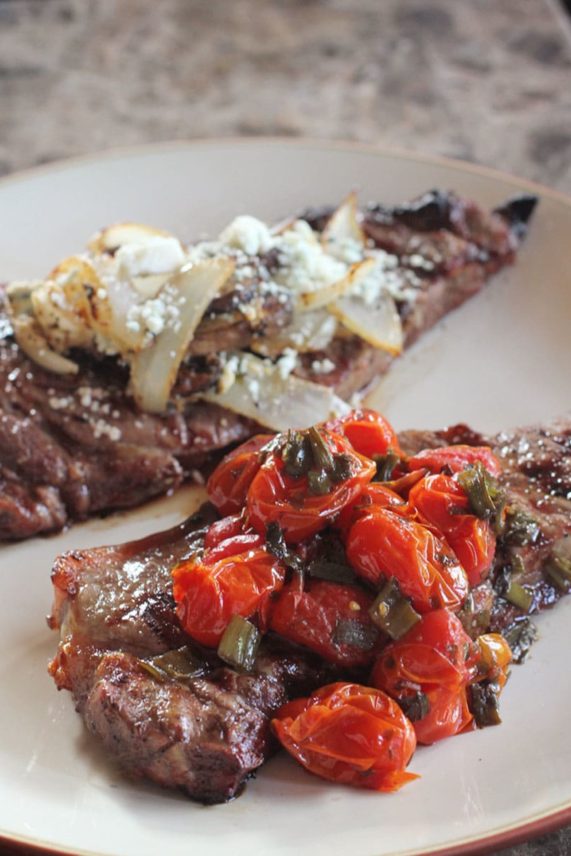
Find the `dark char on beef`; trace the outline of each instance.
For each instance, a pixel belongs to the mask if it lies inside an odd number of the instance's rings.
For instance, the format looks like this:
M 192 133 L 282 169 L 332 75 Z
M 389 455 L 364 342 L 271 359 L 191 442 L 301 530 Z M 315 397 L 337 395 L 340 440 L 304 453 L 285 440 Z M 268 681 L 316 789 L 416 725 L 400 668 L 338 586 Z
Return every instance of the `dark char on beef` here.
M 253 281 L 217 298 L 209 307 L 180 370 L 173 396 L 178 405 L 163 417 L 139 412 L 126 392 L 127 372 L 112 358 L 96 360 L 74 355 L 81 364 L 79 376 L 68 377 L 49 373 L 27 359 L 15 343 L 0 289 L 0 540 L 20 539 L 60 530 L 70 522 L 115 509 L 133 507 L 176 488 L 184 479 L 200 479 L 222 450 L 243 441 L 257 429 L 254 423 L 211 404 L 188 401 L 188 396 L 212 386 L 221 372 L 220 351 L 247 347 L 254 336 L 271 336 L 291 319 L 291 305 L 262 291 Z M 409 346 L 427 329 L 482 288 L 489 276 L 512 261 L 537 199 L 521 196 L 490 213 L 454 194 L 433 191 L 406 205 L 392 208 L 372 204 L 363 213 L 363 228 L 374 245 L 398 256 L 398 268 L 415 297 L 398 303 L 405 333 L 405 346 Z M 392 357 L 353 336 L 336 337 L 325 350 L 302 355 L 297 375 L 333 387 L 343 399 L 367 387 L 390 367 Z M 316 228 L 322 228 L 332 208 L 302 214 Z M 326 359 L 332 360 L 336 368 L 327 374 L 315 374 L 314 363 Z M 239 308 L 250 302 L 256 304 L 255 324 Z M 275 260 L 263 259 L 270 271 Z
M 185 682 L 156 680 L 144 667 L 144 659 L 189 643 L 177 620 L 171 590 L 171 570 L 175 563 L 191 555 L 200 543 L 206 527 L 217 515 L 209 505 L 178 527 L 133 543 L 67 553 L 57 559 L 52 575 L 55 597 L 49 626 L 60 631 L 60 644 L 49 669 L 59 689 L 69 689 L 88 729 L 127 772 L 168 787 L 182 788 L 190 797 L 207 803 L 222 802 L 238 794 L 245 781 L 273 751 L 269 717 L 281 704 L 337 677 L 310 653 L 267 640 L 252 675 L 239 674 L 226 667 L 211 654 L 206 657 L 204 673 Z M 437 432 L 408 431 L 398 437 L 405 452 L 457 443 L 490 444 L 505 466 L 501 480 L 509 505 L 534 516 L 539 529 L 530 542 L 524 545 L 500 541 L 492 576 L 472 592 L 474 611 L 462 616 L 473 637 L 489 630 L 503 632 L 512 644 L 516 660 L 522 660 L 535 634 L 528 615 L 504 599 L 503 577 L 517 567 L 520 581 L 534 592 L 530 614 L 553 605 L 563 593 L 545 575 L 555 544 L 571 536 L 571 418 L 550 427 L 533 427 L 486 438 L 463 425 Z

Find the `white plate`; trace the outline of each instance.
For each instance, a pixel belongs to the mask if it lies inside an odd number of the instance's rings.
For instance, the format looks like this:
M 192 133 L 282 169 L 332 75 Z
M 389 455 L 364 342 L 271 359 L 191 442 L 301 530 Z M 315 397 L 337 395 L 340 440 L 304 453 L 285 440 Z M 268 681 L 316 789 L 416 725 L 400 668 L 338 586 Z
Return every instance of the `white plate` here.
M 496 845 L 571 819 L 571 746 L 568 736 L 571 684 L 567 677 L 571 599 L 539 619 L 541 637 L 525 667 L 515 669 L 503 699 L 503 727 L 472 733 L 417 752 L 411 768 L 423 777 L 394 795 L 376 795 L 328 785 L 309 776 L 285 758 L 276 758 L 263 769 L 241 798 L 228 805 L 202 808 L 175 794 L 126 781 L 85 735 L 68 693 L 56 693 L 45 666 L 57 643 L 43 621 L 50 604 L 49 567 L 61 550 L 124 540 L 173 524 L 192 508 L 197 497 L 189 490 L 135 512 L 89 523 L 57 537 L 0 548 L 0 835 L 13 842 L 36 844 L 62 851 L 141 856 L 159 853 L 215 856 L 257 853 L 374 856 Z M 395 203 L 434 186 L 455 189 L 490 206 L 531 185 L 466 165 L 362 147 L 274 141 L 222 141 L 173 145 L 78 160 L 0 181 L 0 276 L 4 279 L 42 275 L 61 257 L 78 249 L 94 229 L 119 219 L 142 220 L 171 229 L 188 238 L 220 229 L 235 213 L 247 212 L 273 220 L 311 203 L 334 202 L 356 187 L 364 199 Z M 398 427 L 431 427 L 462 420 L 487 431 L 553 417 L 569 409 L 570 329 L 571 205 L 564 197 L 540 188 L 543 198 L 517 267 L 499 276 L 490 288 L 447 319 L 399 362 L 374 398 Z

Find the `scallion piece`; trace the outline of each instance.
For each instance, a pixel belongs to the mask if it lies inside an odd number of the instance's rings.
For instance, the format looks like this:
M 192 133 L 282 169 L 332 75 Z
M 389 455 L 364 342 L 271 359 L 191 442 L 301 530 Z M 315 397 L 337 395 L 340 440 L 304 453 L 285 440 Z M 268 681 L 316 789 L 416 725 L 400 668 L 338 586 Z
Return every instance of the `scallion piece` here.
M 391 480 L 396 466 L 399 462 L 400 458 L 393 449 L 389 449 L 385 455 L 378 455 L 373 457 L 377 468 L 373 481 L 379 481 L 383 482 Z
M 413 723 L 424 718 L 430 712 L 430 704 L 427 695 L 420 691 L 401 697 L 397 699 L 398 703 L 406 717 Z
M 533 594 L 523 586 L 512 580 L 508 585 L 504 595 L 505 599 L 523 611 L 528 612 L 533 602 Z
M 502 510 L 505 500 L 503 492 L 499 487 L 497 482 L 479 461 L 473 466 L 469 467 L 458 475 L 458 481 L 466 493 L 470 503 L 471 509 L 475 515 L 482 519 L 489 519 L 498 515 Z
M 327 474 L 332 474 L 335 469 L 335 462 L 333 454 L 319 430 L 315 426 L 308 429 L 307 433 L 313 454 L 313 458 L 316 466 Z
M 371 618 L 376 625 L 393 639 L 399 639 L 419 621 L 421 617 L 414 609 L 410 601 L 402 595 L 398 583 L 395 578 L 391 578 L 384 585 L 369 611 Z
M 218 648 L 218 656 L 229 665 L 242 671 L 252 671 L 257 653 L 261 640 L 261 634 L 253 624 L 240 616 L 234 615 L 220 640 Z
M 474 717 L 475 722 L 478 728 L 482 728 L 495 725 L 501 724 L 501 719 L 499 713 L 499 694 L 498 687 L 492 682 L 475 683 L 468 687 L 468 705 Z
M 332 485 L 329 475 L 323 470 L 310 470 L 308 474 L 308 487 L 310 492 L 315 495 L 325 495 L 331 491 Z
M 505 526 L 503 534 L 504 539 L 510 544 L 521 546 L 535 543 L 541 534 L 541 529 L 536 519 L 531 515 L 520 509 L 509 508 L 506 515 Z
M 205 663 L 187 646 L 183 646 L 145 660 L 140 661 L 142 667 L 156 679 L 161 680 L 172 679 L 183 682 L 204 672 Z
M 287 437 L 285 445 L 282 452 L 282 458 L 284 462 L 284 467 L 287 474 L 294 478 L 299 478 L 307 473 L 312 464 L 312 451 L 306 434 L 294 431 L 289 431 Z

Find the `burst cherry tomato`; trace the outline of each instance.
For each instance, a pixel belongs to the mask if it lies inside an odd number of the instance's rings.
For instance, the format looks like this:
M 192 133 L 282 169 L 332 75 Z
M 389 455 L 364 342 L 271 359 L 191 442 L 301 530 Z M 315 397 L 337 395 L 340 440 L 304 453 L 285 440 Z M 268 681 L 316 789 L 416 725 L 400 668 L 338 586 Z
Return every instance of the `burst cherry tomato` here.
M 336 683 L 321 688 L 308 698 L 294 701 L 281 708 L 271 724 L 280 742 L 293 757 L 312 773 L 334 782 L 381 791 L 395 791 L 417 776 L 405 770 L 415 749 L 416 742 L 413 728 L 396 703 L 383 692 L 351 683 Z
M 368 610 L 372 603 L 373 598 L 357 587 L 325 581 L 315 580 L 306 584 L 306 590 L 301 591 L 294 584 L 283 589 L 271 604 L 269 624 L 271 629 L 288 640 L 304 646 L 317 653 L 330 662 L 343 666 L 354 667 L 370 663 L 378 634 L 370 618 Z
M 350 530 L 346 550 L 348 560 L 357 573 L 376 586 L 389 577 L 396 578 L 402 593 L 411 599 L 413 607 L 420 613 L 443 607 L 458 609 L 464 600 L 469 590 L 466 574 L 452 551 L 445 542 L 423 525 L 400 516 L 393 511 L 377 508 L 357 519 Z
M 470 446 L 461 444 L 433 449 L 426 449 L 408 459 L 408 467 L 413 470 L 421 468 L 425 468 L 435 473 L 441 472 L 444 468 L 453 473 L 459 472 L 480 461 L 487 471 L 494 476 L 499 476 L 502 470 L 500 463 L 490 448 L 486 446 Z
M 402 499 L 400 495 L 379 482 L 372 482 L 367 485 L 356 499 L 342 510 L 335 524 L 345 538 L 353 523 L 362 515 L 366 513 L 373 507 L 378 508 L 387 508 L 400 515 L 408 516 L 409 512 L 408 503 Z
M 386 647 L 375 665 L 371 678 L 372 684 L 398 700 L 412 720 L 417 739 L 420 743 L 429 744 L 458 733 L 470 726 L 473 718 L 468 706 L 466 688 L 476 676 L 479 650 L 466 633 L 457 617 L 447 610 L 437 610 L 426 615 L 401 639 Z
M 180 563 L 173 570 L 173 591 L 177 615 L 185 631 L 200 644 L 216 648 L 233 615 L 249 617 L 262 607 L 268 595 L 282 587 L 285 572 L 276 558 L 260 546 L 250 544 L 250 548 L 244 548 L 243 538 L 249 536 L 237 536 L 206 552 L 202 558 L 191 558 Z M 249 535 L 251 539 L 261 540 L 259 535 Z
M 241 515 L 232 515 L 220 519 L 210 525 L 204 539 L 204 548 L 209 549 L 216 546 L 220 543 L 240 534 L 243 532 L 243 523 Z
M 261 448 L 271 440 L 273 435 L 260 434 L 255 436 L 226 455 L 210 476 L 207 483 L 207 490 L 209 498 L 221 515 L 231 515 L 240 513 L 245 503 L 247 491 L 254 476 L 262 464 L 262 459 L 259 453 Z
M 412 488 L 409 495 L 409 502 L 419 513 L 422 520 L 435 527 L 443 534 L 465 570 L 471 586 L 475 587 L 487 576 L 491 568 L 495 552 L 496 540 L 489 523 L 469 513 L 469 500 L 462 487 L 452 478 L 444 474 L 439 474 L 426 477 Z
M 355 450 L 366 457 L 372 458 L 385 455 L 391 449 L 400 455 L 401 451 L 396 433 L 390 424 L 378 413 L 372 410 L 364 409 L 353 411 L 345 417 L 337 420 L 332 424 L 334 430 L 345 435 Z
M 321 435 L 332 455 L 342 457 L 346 467 L 347 477 L 332 482 L 325 493 L 311 491 L 308 475 L 295 476 L 288 474 L 281 451 L 271 452 L 262 467 L 257 472 L 247 494 L 247 521 L 259 532 L 264 533 L 269 522 L 278 522 L 287 543 L 297 543 L 319 532 L 348 504 L 357 496 L 375 474 L 375 463 L 355 452 L 345 438 L 322 430 Z

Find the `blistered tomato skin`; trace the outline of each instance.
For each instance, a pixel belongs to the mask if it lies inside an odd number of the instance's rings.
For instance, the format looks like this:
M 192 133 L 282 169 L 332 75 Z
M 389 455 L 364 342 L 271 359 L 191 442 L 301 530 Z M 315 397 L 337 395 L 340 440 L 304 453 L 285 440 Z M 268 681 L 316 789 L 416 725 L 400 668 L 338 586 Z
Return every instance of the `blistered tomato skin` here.
M 309 771 L 332 782 L 380 791 L 395 791 L 418 776 L 405 771 L 416 747 L 415 731 L 396 703 L 383 692 L 356 684 L 340 682 L 323 687 L 308 698 L 295 700 L 281 708 L 272 722 L 273 729 L 283 747 Z
M 350 529 L 346 547 L 347 559 L 356 572 L 375 587 L 391 577 L 396 579 L 403 594 L 410 599 L 415 610 L 422 614 L 438 608 L 459 609 L 468 594 L 469 587 L 465 572 L 449 546 L 426 527 L 386 509 L 376 508 L 359 518 Z
M 271 453 L 256 474 L 248 491 L 246 520 L 257 532 L 265 533 L 269 522 L 278 523 L 287 543 L 296 544 L 321 531 L 343 508 L 354 500 L 375 474 L 375 464 L 352 449 L 345 439 L 338 435 L 328 434 L 327 441 L 333 454 L 345 456 L 351 463 L 351 476 L 333 485 L 331 490 L 324 495 L 314 494 L 310 491 L 307 476 L 295 477 L 288 475 L 280 453 Z
M 358 518 L 369 511 L 372 507 L 389 509 L 400 515 L 406 516 L 410 515 L 410 508 L 407 502 L 397 493 L 379 482 L 370 482 L 354 501 L 343 509 L 336 521 L 335 525 L 343 537 L 347 536 L 352 525 Z
M 421 520 L 441 531 L 465 570 L 471 587 L 475 587 L 488 576 L 494 559 L 496 544 L 496 540 L 489 523 L 469 513 L 469 500 L 462 487 L 451 477 L 444 474 L 426 476 L 411 489 L 409 496 L 410 505 L 417 510 Z
M 355 667 L 371 664 L 378 633 L 370 618 L 368 611 L 373 601 L 372 597 L 357 587 L 319 580 L 306 583 L 305 591 L 294 584 L 283 588 L 271 603 L 269 625 L 272 630 L 290 641 L 308 648 L 330 662 L 340 666 Z
M 491 475 L 496 477 L 500 475 L 502 471 L 501 464 L 490 448 L 486 446 L 470 446 L 461 444 L 433 449 L 426 449 L 408 459 L 408 466 L 410 470 L 425 468 L 434 473 L 438 473 L 445 470 L 453 474 L 460 472 L 479 461 Z
M 208 479 L 207 486 L 208 497 L 222 516 L 239 514 L 242 510 L 245 503 L 247 491 L 255 475 L 262 463 L 261 449 L 272 439 L 273 435 L 262 434 L 255 436 L 226 455 Z
M 238 615 L 247 618 L 263 608 L 265 600 L 283 585 L 285 570 L 274 556 L 258 545 L 243 551 L 243 544 L 239 541 L 232 552 L 228 546 L 222 552 L 219 545 L 203 557 L 185 561 L 176 566 L 172 573 L 173 579 L 173 593 L 176 604 L 176 612 L 183 629 L 197 642 L 208 647 L 216 647 L 233 616 Z
M 337 420 L 332 424 L 335 430 L 344 434 L 356 451 L 367 457 L 384 456 L 390 449 L 401 455 L 398 438 L 390 423 L 375 411 L 365 409 L 353 411 L 346 417 Z
M 372 685 L 386 691 L 391 697 L 402 701 L 405 710 L 409 709 L 406 702 L 421 692 L 424 708 L 419 704 L 413 726 L 419 743 L 429 744 L 458 733 L 471 727 L 473 718 L 468 706 L 466 691 L 467 686 L 477 678 L 479 654 L 477 647 L 465 632 L 458 618 L 447 610 L 438 610 L 428 614 L 401 639 L 385 648 L 374 667 L 371 677 Z

